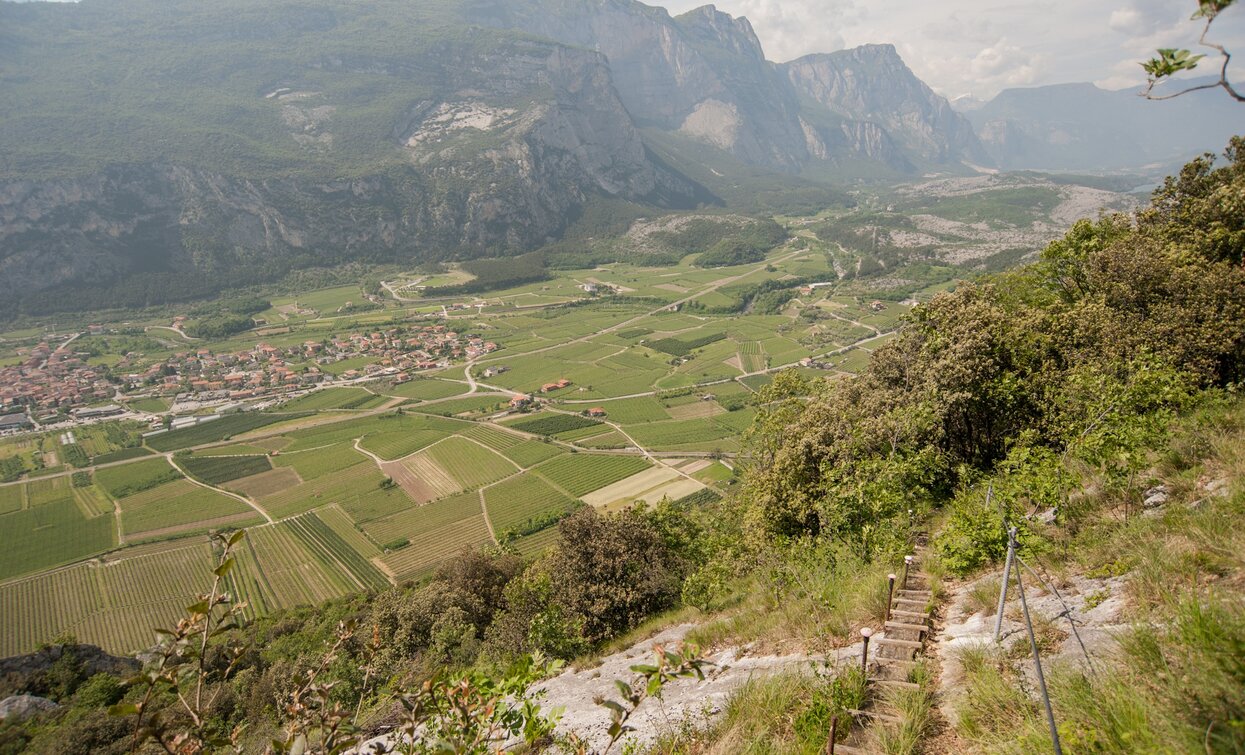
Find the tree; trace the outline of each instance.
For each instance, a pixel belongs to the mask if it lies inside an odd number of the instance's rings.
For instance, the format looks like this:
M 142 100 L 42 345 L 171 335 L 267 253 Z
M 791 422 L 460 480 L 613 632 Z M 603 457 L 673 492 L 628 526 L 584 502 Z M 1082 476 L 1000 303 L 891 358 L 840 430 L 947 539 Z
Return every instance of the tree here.
M 1171 99 L 1194 91 L 1221 88 L 1237 101 L 1245 103 L 1245 95 L 1237 91 L 1228 80 L 1227 71 L 1231 56 L 1223 45 L 1209 41 L 1207 37 L 1216 19 L 1226 10 L 1235 4 L 1236 0 L 1198 0 L 1198 10 L 1192 15 L 1192 20 L 1205 20 L 1198 44 L 1217 52 L 1221 61 L 1218 79 L 1210 83 L 1186 88 L 1170 94 L 1160 95 L 1152 93 L 1156 85 L 1180 72 L 1194 70 L 1206 56 L 1202 54 L 1194 54 L 1188 49 L 1165 48 L 1157 50 L 1157 56 L 1141 64 L 1148 76 L 1147 88 L 1141 94 L 1148 99 L 1157 100 Z

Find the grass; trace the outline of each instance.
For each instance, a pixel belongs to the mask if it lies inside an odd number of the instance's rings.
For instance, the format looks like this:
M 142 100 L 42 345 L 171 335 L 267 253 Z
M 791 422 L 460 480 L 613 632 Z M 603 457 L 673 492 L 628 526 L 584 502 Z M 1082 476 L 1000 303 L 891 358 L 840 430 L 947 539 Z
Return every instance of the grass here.
M 1119 632 L 1115 652 L 1098 658 L 1094 674 L 1071 662 L 1048 662 L 1046 677 L 1065 749 L 1103 753 L 1240 752 L 1245 749 L 1245 611 L 1240 592 L 1245 584 L 1245 535 L 1239 526 L 1245 507 L 1239 483 L 1245 475 L 1245 403 L 1204 409 L 1179 421 L 1165 447 L 1154 455 L 1154 466 L 1129 492 L 1088 494 L 1075 502 L 1062 525 L 1048 532 L 1047 567 L 1054 573 L 1076 573 L 1099 577 L 1124 575 L 1125 615 L 1132 628 Z M 1049 753 L 1050 745 L 1042 711 L 1027 693 L 1029 660 L 1025 648 L 980 647 L 963 650 L 960 659 L 965 671 L 964 693 L 957 705 L 957 735 L 978 750 L 1003 753 Z M 1129 510 L 1128 501 L 1159 481 L 1171 491 L 1166 506 L 1145 517 Z M 1048 620 L 1038 624 L 1042 645 L 1058 644 L 1061 632 Z M 1226 480 L 1226 495 L 1210 494 L 1204 484 L 1209 480 Z
M 794 642 L 815 649 L 836 646 L 862 625 L 879 626 L 885 609 L 888 566 L 894 559 L 883 559 L 867 562 L 845 546 L 827 543 L 795 544 L 786 554 L 766 556 L 764 565 L 740 584 L 707 601 L 709 607 L 720 611 L 715 617 L 703 623 L 688 635 L 689 640 L 706 647 L 727 644 L 757 643 L 776 645 Z
M 838 717 L 840 737 L 847 729 L 843 722 L 850 720 L 846 710 L 861 708 L 865 703 L 867 692 L 864 675 L 856 664 L 837 668 L 823 668 L 814 673 L 794 671 L 751 677 L 728 697 L 721 721 L 707 731 L 688 730 L 663 737 L 651 751 L 657 753 L 709 752 L 716 753 L 753 753 L 757 755 L 796 753 L 803 755 L 819 755 L 827 750 L 832 718 Z

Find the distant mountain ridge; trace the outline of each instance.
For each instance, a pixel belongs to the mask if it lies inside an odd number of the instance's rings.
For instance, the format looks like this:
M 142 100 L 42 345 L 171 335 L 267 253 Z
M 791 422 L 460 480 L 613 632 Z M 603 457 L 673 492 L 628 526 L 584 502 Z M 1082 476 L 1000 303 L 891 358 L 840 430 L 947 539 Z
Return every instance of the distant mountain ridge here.
M 1198 153 L 1222 149 L 1232 135 L 1245 133 L 1245 108 L 1225 97 L 1221 91 L 1201 91 L 1164 101 L 1151 101 L 1138 96 L 1136 87 L 1123 90 L 1105 90 L 1087 82 L 1005 90 L 986 103 L 973 102 L 962 112 L 973 125 L 992 160 L 1001 168 L 1080 171 L 1135 170 L 1150 164 L 1164 166 L 1179 164 Z M 1180 83 L 1184 87 L 1202 80 Z

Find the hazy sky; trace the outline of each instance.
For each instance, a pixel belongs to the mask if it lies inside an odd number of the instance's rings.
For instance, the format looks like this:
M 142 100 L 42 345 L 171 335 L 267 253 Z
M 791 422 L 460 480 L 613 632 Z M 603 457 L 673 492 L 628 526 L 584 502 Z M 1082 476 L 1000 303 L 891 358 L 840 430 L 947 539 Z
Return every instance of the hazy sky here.
M 1138 63 L 1159 47 L 1194 45 L 1201 26 L 1188 20 L 1197 7 L 1196 0 L 867 0 L 715 0 L 718 9 L 750 18 L 771 60 L 784 61 L 813 52 L 826 52 L 862 44 L 887 42 L 895 44 L 907 64 L 930 85 L 949 98 L 967 94 L 987 99 L 1002 88 L 1089 80 L 1110 88 L 1121 88 L 1145 81 Z M 1245 9 L 1244 5 L 1227 10 L 1216 22 L 1212 38 L 1241 53 L 1236 79 L 1245 81 Z M 679 13 L 705 4 L 703 0 L 645 0 Z

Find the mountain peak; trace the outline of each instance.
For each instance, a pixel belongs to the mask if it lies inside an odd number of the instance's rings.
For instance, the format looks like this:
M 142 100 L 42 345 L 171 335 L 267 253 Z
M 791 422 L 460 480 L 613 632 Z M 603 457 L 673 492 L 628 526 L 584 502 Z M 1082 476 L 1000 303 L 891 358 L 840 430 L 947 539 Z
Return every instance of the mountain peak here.
M 728 44 L 735 52 L 760 60 L 764 60 L 763 46 L 749 20 L 745 16 L 734 17 L 720 10 L 713 4 L 706 4 L 678 16 L 677 20 L 686 30 L 711 34 L 716 41 Z

